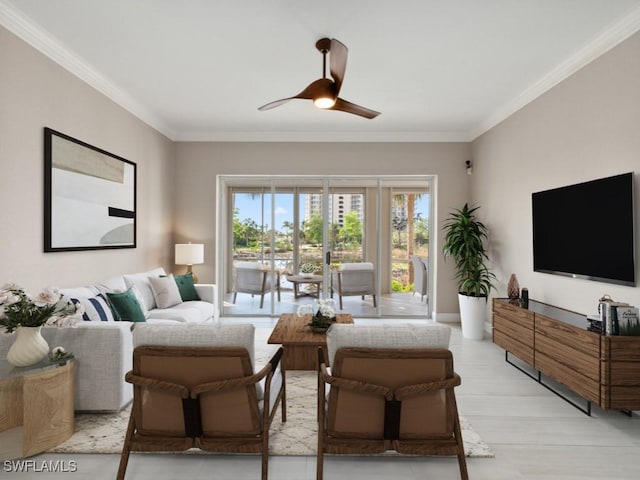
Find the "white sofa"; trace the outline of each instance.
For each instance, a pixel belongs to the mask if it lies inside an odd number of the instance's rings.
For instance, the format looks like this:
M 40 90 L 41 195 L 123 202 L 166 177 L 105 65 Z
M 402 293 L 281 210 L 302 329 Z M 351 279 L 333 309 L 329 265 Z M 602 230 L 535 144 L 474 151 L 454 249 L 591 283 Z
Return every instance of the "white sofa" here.
M 90 321 L 81 321 L 73 328 L 44 327 L 42 332 L 50 347 L 62 346 L 73 354 L 76 362 L 75 381 L 75 411 L 112 411 L 121 409 L 132 400 L 132 386 L 124 381 L 124 375 L 132 368 L 132 338 L 131 329 L 136 324 L 128 321 L 101 320 L 97 319 L 97 311 L 87 308 Z M 169 308 L 157 308 L 148 277 L 159 277 L 166 274 L 163 269 L 159 268 L 147 272 L 117 276 L 89 286 L 59 289 L 63 295 L 90 306 L 89 298 L 102 304 L 105 294 L 126 290 L 134 285 L 139 292 L 138 298 L 146 314 L 145 322 L 152 324 L 194 324 L 211 323 L 217 319 L 218 311 L 214 285 L 194 285 L 200 300 L 182 302 Z M 13 341 L 12 335 L 2 334 L 0 338 L 0 358 L 6 358 L 6 354 Z

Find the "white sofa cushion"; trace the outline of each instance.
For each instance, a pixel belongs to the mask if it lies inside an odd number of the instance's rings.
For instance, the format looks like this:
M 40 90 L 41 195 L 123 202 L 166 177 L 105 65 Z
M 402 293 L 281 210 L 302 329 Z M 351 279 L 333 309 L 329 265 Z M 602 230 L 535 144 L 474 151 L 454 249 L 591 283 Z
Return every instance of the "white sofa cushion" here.
M 91 298 L 102 292 L 94 286 L 90 285 L 82 287 L 62 288 L 59 289 L 59 293 L 64 296 L 70 298 Z
M 182 323 L 200 323 L 208 321 L 214 316 L 214 305 L 210 303 L 201 301 L 190 301 L 181 303 L 170 308 L 161 309 L 157 308 L 150 310 L 147 319 L 148 322 L 154 319 L 162 319 L 178 321 Z
M 329 358 L 329 364 L 332 365 L 336 353 L 339 348 L 346 347 L 371 348 L 439 348 L 448 349 L 451 331 L 449 327 L 440 325 L 419 325 L 413 324 L 389 325 L 377 325 L 373 326 L 352 324 L 333 324 L 327 332 L 327 346 Z
M 148 311 L 156 307 L 156 303 L 149 279 L 150 276 L 159 277 L 166 274 L 163 268 L 157 268 L 147 272 L 123 275 L 124 281 L 128 289 L 129 288 L 135 285 L 139 291 L 143 299 L 144 305 Z
M 94 285 L 100 292 L 105 293 L 123 292 L 128 288 L 124 280 L 123 274 L 117 276 L 109 277 Z

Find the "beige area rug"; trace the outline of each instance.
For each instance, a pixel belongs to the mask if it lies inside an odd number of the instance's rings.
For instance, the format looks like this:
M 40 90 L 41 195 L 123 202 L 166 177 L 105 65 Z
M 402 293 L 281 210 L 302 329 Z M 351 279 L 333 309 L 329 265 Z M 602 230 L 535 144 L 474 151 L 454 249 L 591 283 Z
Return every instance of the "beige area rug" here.
M 272 425 L 270 437 L 270 454 L 275 455 L 300 455 L 315 456 L 317 439 L 316 402 L 315 392 L 316 388 L 316 372 L 287 371 L 287 423 L 281 423 L 280 411 L 277 413 Z M 75 414 L 75 433 L 70 439 L 49 451 L 57 453 L 121 453 L 123 441 L 129 417 L 130 406 L 117 413 L 87 414 Z M 470 457 L 493 457 L 494 455 L 465 418 L 461 417 L 462 433 L 466 455 Z M 199 450 L 189 450 L 194 453 L 204 453 Z

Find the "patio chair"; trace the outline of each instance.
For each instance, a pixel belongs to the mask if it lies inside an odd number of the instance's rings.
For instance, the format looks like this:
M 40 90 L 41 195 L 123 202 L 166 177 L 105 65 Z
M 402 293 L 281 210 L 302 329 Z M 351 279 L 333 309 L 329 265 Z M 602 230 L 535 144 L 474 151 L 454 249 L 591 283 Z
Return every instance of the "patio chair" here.
M 421 302 L 428 293 L 428 271 L 426 262 L 421 258 L 417 256 L 412 256 L 411 260 L 413 268 L 414 280 L 414 288 L 413 292 L 421 294 Z M 427 299 L 428 302 L 428 296 Z
M 318 425 L 317 480 L 322 480 L 324 454 L 374 454 L 392 450 L 405 454 L 457 456 L 461 479 L 467 480 L 468 476 L 454 389 L 462 381 L 453 369 L 453 358 L 448 346 L 450 332 L 447 326 L 403 326 L 393 327 L 379 326 L 333 325 L 327 333 L 328 361 L 325 357 L 322 348 L 318 349 Z M 331 366 L 331 373 L 327 368 L 327 360 Z M 326 385 L 331 388 L 326 395 Z
M 153 325 L 137 324 L 133 330 L 133 368 L 124 378 L 134 386 L 134 398 L 117 476 L 118 480 L 123 480 L 131 451 L 156 452 L 184 451 L 193 448 L 215 452 L 260 453 L 262 457 L 262 480 L 266 480 L 268 475 L 269 428 L 280 403 L 282 420 L 286 422 L 286 407 L 284 373 L 277 368 L 283 351 L 281 347 L 264 367 L 254 372 L 254 326 L 249 324 L 223 325 Z
M 274 283 L 272 280 L 271 270 L 265 269 L 260 262 L 242 262 L 237 262 L 235 267 L 236 273 L 234 287 L 233 304 L 236 302 L 237 293 L 248 293 L 252 295 L 260 295 L 260 308 L 263 308 L 265 294 L 276 289 L 278 296 L 278 301 L 281 301 L 279 274 L 278 270 L 275 272 L 276 278 Z
M 335 291 L 339 296 L 339 304 L 341 311 L 343 308 L 343 296 L 352 296 L 359 295 L 364 300 L 365 295 L 373 295 L 373 306 L 376 307 L 376 273 L 373 264 L 369 262 L 362 262 L 360 263 L 347 263 L 343 264 L 336 270 L 332 271 L 332 291 L 331 296 Z

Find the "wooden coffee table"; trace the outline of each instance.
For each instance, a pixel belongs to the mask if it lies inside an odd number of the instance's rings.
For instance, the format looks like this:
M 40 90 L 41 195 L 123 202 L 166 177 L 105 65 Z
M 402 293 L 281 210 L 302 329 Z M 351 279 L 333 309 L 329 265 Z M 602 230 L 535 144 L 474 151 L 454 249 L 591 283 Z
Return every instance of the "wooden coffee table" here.
M 329 358 L 326 349 L 326 333 L 313 332 L 307 324 L 311 321 L 311 315 L 299 316 L 295 313 L 281 315 L 268 341 L 269 344 L 281 344 L 284 350 L 281 365 L 282 370 L 317 370 L 317 349 L 322 346 L 325 351 L 325 358 Z M 336 314 L 336 323 L 353 324 L 353 317 L 349 314 Z

